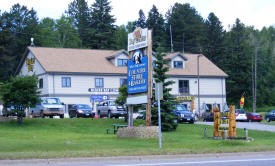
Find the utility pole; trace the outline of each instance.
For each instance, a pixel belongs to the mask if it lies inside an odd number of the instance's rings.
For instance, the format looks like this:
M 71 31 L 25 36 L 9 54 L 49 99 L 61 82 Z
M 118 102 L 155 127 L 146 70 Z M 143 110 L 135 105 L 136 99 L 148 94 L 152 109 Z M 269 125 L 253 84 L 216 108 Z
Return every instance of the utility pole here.
M 173 43 L 172 39 L 173 41 L 172 36 L 172 28 L 170 23 L 170 39 L 171 49 L 171 53 L 173 53 L 174 52 L 173 47 Z
M 253 112 L 256 112 L 256 102 L 257 86 L 257 58 L 258 48 L 258 44 L 256 44 L 255 50 L 254 65 L 254 76 L 253 83 L 254 81 L 253 86 L 254 84 L 253 89 Z

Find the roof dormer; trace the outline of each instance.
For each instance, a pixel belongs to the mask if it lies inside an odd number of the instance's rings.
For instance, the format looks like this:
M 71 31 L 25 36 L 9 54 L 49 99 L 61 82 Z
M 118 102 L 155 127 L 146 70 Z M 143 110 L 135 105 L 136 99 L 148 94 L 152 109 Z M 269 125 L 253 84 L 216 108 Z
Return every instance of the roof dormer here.
M 178 52 L 176 53 L 175 53 L 167 55 L 166 59 L 170 61 L 169 65 L 171 68 L 180 69 L 184 69 L 185 67 L 185 61 L 187 61 L 187 58 L 182 54 Z
M 111 62 L 111 63 L 117 67 L 126 66 L 127 66 L 128 61 L 129 57 L 128 53 L 124 50 L 121 50 L 117 52 L 112 56 L 107 57 L 105 58 Z

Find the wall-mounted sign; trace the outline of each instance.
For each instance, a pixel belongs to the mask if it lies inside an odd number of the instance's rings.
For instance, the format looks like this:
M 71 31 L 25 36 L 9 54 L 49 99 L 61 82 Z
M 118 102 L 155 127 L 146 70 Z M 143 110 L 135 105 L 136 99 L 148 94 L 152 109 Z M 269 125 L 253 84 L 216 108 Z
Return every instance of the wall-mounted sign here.
M 131 51 L 136 49 L 143 48 L 148 46 L 148 29 L 146 28 L 144 29 L 138 28 L 133 32 L 128 34 L 128 51 Z
M 92 95 L 90 96 L 91 100 L 96 101 L 102 101 L 110 99 L 109 98 L 109 96 L 107 95 Z
M 177 101 L 183 102 L 181 101 L 191 101 L 195 100 L 195 96 L 178 96 L 176 97 Z
M 118 88 L 89 88 L 88 91 L 91 92 L 119 92 Z
M 147 57 L 143 57 L 143 54 L 141 50 L 135 50 L 132 57 L 133 57 L 132 59 L 128 61 L 128 70 L 127 74 L 128 82 L 128 86 L 127 90 L 129 94 L 147 92 L 148 86 L 147 84 L 148 80 L 148 66 Z
M 35 62 L 35 58 L 29 58 L 31 59 L 27 58 L 26 61 L 27 66 L 28 68 L 28 72 L 33 71 L 34 66 L 33 65 Z

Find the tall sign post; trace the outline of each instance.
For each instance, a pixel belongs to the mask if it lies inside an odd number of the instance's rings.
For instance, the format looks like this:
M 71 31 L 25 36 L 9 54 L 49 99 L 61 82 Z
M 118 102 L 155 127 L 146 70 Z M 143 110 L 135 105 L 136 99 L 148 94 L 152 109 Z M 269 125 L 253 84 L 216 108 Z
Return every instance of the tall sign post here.
M 128 92 L 127 102 L 129 113 L 129 126 L 132 126 L 133 121 L 132 120 L 133 109 L 133 105 L 142 104 L 147 104 L 146 111 L 146 125 L 150 127 L 151 121 L 151 109 L 152 87 L 152 39 L 151 34 L 152 36 L 152 30 L 138 28 L 133 32 L 128 34 L 128 51 L 130 56 L 130 60 L 128 62 L 127 80 L 128 80 L 127 92 Z

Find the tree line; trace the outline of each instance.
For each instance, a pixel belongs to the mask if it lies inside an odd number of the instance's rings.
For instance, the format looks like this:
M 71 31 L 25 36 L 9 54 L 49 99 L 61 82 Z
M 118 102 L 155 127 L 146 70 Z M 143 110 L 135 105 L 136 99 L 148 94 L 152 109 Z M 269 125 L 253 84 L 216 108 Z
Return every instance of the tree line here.
M 251 26 L 246 26 L 238 18 L 226 31 L 219 19 L 214 13 L 210 13 L 207 19 L 203 19 L 195 8 L 189 4 L 176 3 L 168 10 L 164 16 L 160 13 L 154 4 L 146 17 L 142 9 L 139 10 L 139 16 L 135 21 L 129 22 L 125 25 L 117 26 L 115 17 L 111 13 L 112 8 L 109 0 L 97 0 L 89 7 L 86 0 L 73 0 L 68 7 L 62 16 L 58 19 L 47 18 L 39 19 L 35 10 L 16 4 L 12 6 L 9 12 L 4 11 L 0 11 L 0 81 L 5 81 L 13 74 L 26 47 L 30 45 L 30 38 L 34 38 L 34 46 L 49 47 L 76 48 L 103 49 L 127 49 L 127 34 L 132 31 L 137 27 L 153 29 L 153 50 L 160 48 L 166 52 L 202 53 L 221 69 L 226 72 L 229 76 L 226 80 L 227 98 L 228 103 L 238 105 L 241 95 L 244 95 L 246 99 L 246 106 L 251 106 L 252 98 L 253 80 L 255 76 L 254 72 L 257 71 L 257 106 L 275 105 L 275 30 L 274 26 L 266 27 L 258 30 Z M 171 45 L 171 36 L 173 40 Z M 255 61 L 257 65 L 255 69 Z

